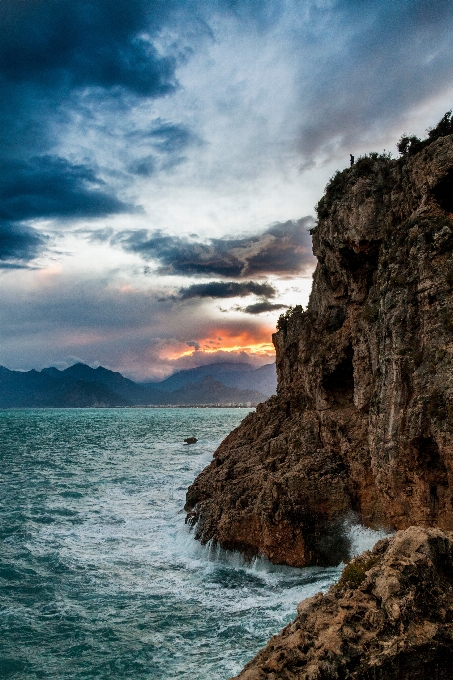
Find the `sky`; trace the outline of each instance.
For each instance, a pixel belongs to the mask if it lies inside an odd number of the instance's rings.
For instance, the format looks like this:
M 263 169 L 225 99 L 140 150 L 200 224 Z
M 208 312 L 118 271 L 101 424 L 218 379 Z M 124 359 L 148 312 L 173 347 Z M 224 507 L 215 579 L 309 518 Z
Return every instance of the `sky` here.
M 116 0 L 1 0 L 0 15 L 0 364 L 17 371 L 54 365 L 61 369 L 78 361 L 110 368 L 136 380 L 161 380 L 175 371 L 218 361 L 247 361 L 256 366 L 275 360 L 271 337 L 280 314 L 290 305 L 307 304 L 314 266 L 309 229 L 315 225 L 315 206 L 332 174 L 349 165 L 349 156 L 384 150 L 397 154 L 395 144 L 404 133 L 422 136 L 453 106 L 453 5 L 446 0 Z

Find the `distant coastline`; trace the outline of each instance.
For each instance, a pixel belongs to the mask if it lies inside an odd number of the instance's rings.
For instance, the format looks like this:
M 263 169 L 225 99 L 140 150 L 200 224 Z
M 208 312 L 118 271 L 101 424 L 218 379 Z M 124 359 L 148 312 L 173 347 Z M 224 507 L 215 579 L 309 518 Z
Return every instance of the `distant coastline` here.
M 74 406 L 22 406 L 0 407 L 0 410 L 22 410 L 20 411 L 41 409 L 45 410 L 78 409 L 163 409 L 196 409 L 219 408 L 240 408 L 249 409 L 256 408 L 258 404 L 256 403 L 250 404 L 246 403 L 232 404 L 215 403 L 213 404 L 183 404 L 177 405 L 173 404 L 159 405 L 143 405 L 121 406 L 97 405 L 73 407 Z
M 200 404 L 177 404 L 155 405 L 140 405 L 121 407 L 114 407 L 117 408 L 185 408 L 254 408 L 261 402 L 255 403 L 246 402 L 248 403 L 222 403 Z
M 0 367 L 0 408 L 176 408 L 193 407 L 197 408 L 242 407 L 249 408 L 263 402 L 276 391 L 276 364 L 267 364 L 257 369 L 249 363 L 222 362 L 181 371 L 158 383 L 137 383 L 118 373 L 102 367 L 95 368 L 79 363 L 62 370 L 52 367 L 24 372 Z

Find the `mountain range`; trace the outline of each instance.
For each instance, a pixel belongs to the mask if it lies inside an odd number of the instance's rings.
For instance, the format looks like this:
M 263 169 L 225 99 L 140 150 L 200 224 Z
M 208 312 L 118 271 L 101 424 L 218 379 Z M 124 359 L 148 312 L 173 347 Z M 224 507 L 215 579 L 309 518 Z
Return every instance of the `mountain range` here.
M 167 391 L 172 391 L 183 387 L 190 382 L 197 383 L 204 378 L 209 376 L 227 386 L 242 389 L 251 389 L 259 391 L 269 397 L 276 392 L 277 380 L 275 363 L 265 365 L 257 369 L 245 362 L 238 363 L 230 362 L 222 362 L 180 371 L 172 375 L 168 378 L 158 383 L 145 383 L 146 386 Z
M 0 408 L 53 407 L 112 407 L 146 405 L 244 404 L 255 404 L 264 400 L 276 391 L 276 373 L 275 364 L 269 364 L 256 369 L 252 365 L 245 363 L 222 362 L 179 372 L 158 383 L 138 383 L 101 366 L 95 369 L 83 363 L 77 363 L 63 370 L 52 367 L 24 372 L 12 370 L 0 366 Z

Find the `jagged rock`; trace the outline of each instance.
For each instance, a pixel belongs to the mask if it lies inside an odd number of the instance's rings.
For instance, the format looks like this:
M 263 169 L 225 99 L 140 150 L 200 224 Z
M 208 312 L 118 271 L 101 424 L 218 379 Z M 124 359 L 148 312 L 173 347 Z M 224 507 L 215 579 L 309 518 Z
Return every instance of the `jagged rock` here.
M 237 678 L 245 680 L 450 680 L 453 676 L 453 534 L 434 529 L 411 527 L 391 538 L 379 541 L 374 548 L 352 561 L 345 569 L 339 582 L 324 595 L 320 593 L 300 603 L 296 619 L 270 640 L 266 647 L 247 665 Z
M 210 465 L 198 477 L 187 493 L 188 521 L 196 525 L 196 537 L 205 542 L 212 539 L 227 547 L 265 555 L 273 562 L 298 566 L 336 562 L 347 553 L 347 542 L 340 529 L 342 515 L 354 510 L 367 526 L 386 526 L 402 529 L 415 524 L 453 529 L 453 173 L 453 135 L 432 142 L 417 154 L 394 160 L 376 155 L 360 160 L 333 178 L 318 206 L 319 223 L 312 236 L 318 262 L 308 309 L 295 308 L 280 319 L 278 332 L 273 336 L 277 356 L 278 392 L 243 421 L 218 448 Z
M 191 445 L 197 443 L 197 438 L 193 437 L 187 437 L 189 438 L 185 438 L 184 441 L 186 444 Z

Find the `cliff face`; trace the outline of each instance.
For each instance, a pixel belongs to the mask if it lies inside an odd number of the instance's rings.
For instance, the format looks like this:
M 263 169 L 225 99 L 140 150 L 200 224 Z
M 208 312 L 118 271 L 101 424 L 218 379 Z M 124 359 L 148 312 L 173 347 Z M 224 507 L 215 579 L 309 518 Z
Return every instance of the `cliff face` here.
M 319 594 L 299 604 L 297 618 L 278 635 L 274 636 L 263 650 L 249 663 L 238 677 L 242 680 L 312 680 L 348 678 L 352 680 L 424 680 L 452 678 L 453 663 L 453 534 L 434 529 L 412 527 L 388 539 L 381 540 L 371 552 L 367 552 L 347 566 L 340 581 L 325 595 Z
M 412 524 L 453 529 L 453 135 L 440 138 L 416 154 L 396 160 L 377 156 L 367 157 L 334 177 L 318 207 L 319 222 L 313 234 L 314 253 L 319 258 L 307 311 L 296 308 L 283 317 L 273 338 L 277 354 L 278 392 L 243 421 L 218 448 L 210 465 L 199 476 L 187 493 L 188 521 L 195 524 L 197 539 L 218 541 L 225 547 L 266 555 L 273 562 L 301 566 L 312 563 L 338 562 L 348 548 L 340 530 L 340 519 L 353 510 L 366 525 L 405 528 Z

